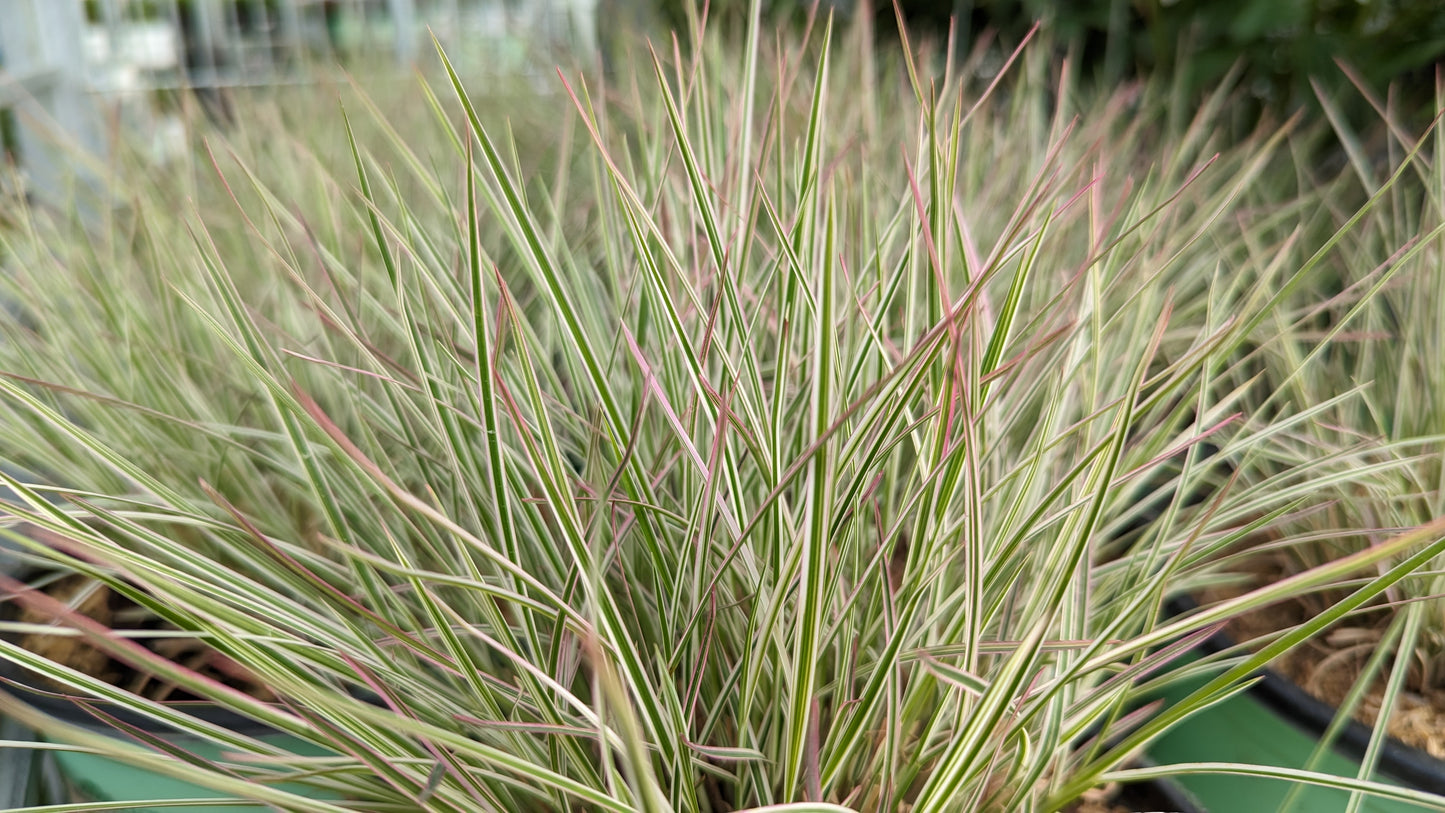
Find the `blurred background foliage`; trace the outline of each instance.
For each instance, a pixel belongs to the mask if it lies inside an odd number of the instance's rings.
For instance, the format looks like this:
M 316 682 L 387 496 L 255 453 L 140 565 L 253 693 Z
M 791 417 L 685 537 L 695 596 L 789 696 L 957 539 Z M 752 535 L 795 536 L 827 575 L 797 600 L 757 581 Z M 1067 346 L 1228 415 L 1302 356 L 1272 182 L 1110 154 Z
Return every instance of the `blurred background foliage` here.
M 1076 58 L 1081 77 L 1108 85 L 1159 72 L 1171 77 L 1187 98 L 1197 99 L 1218 87 L 1238 64 L 1240 86 L 1261 112 L 1287 113 L 1320 105 L 1310 82 L 1313 78 L 1327 95 L 1348 100 L 1343 107 L 1368 116 L 1368 107 L 1336 63 L 1341 60 L 1354 69 L 1372 91 L 1383 95 L 1393 84 L 1402 105 L 1413 105 L 1426 120 L 1433 114 L 1435 67 L 1445 54 L 1445 3 L 1435 0 L 1036 0 L 898 0 L 911 38 L 947 38 L 951 18 L 958 21 L 957 51 L 966 52 L 982 33 L 992 32 L 1003 49 L 1015 46 L 1037 21 L 1042 21 L 1045 45 Z M 845 19 L 870 13 L 882 39 L 896 41 L 895 12 L 891 0 L 821 0 L 820 9 L 835 8 Z M 775 23 L 805 21 L 811 0 L 762 0 L 766 15 Z M 750 0 L 711 0 L 712 16 L 726 25 L 744 19 Z M 702 0 L 659 0 L 665 23 L 684 31 L 688 5 Z

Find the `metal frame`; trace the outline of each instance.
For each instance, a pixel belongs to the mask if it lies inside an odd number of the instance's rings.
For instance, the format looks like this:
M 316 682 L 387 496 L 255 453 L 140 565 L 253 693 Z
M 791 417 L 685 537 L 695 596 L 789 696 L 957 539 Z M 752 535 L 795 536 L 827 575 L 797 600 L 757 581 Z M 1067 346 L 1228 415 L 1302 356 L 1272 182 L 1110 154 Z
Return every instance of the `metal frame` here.
M 423 57 L 429 29 L 454 53 L 471 61 L 512 60 L 499 70 L 515 70 L 522 38 L 545 49 L 562 49 L 588 60 L 597 58 L 596 0 L 251 0 L 93 0 L 97 20 L 87 20 L 86 0 L 0 0 L 0 112 L 9 111 L 16 123 L 14 147 L 29 189 L 52 201 L 64 203 L 82 164 L 70 150 L 77 147 L 104 159 L 108 150 L 106 120 L 143 128 L 154 124 L 149 92 L 164 89 L 193 89 L 205 104 L 224 106 L 225 87 L 311 81 L 318 66 L 334 63 L 341 37 L 338 20 L 348 21 L 356 55 L 389 50 L 402 67 Z
M 0 109 L 9 110 L 13 116 L 15 148 L 22 163 L 28 189 L 53 200 L 60 200 L 78 171 L 69 150 L 77 148 L 99 155 L 104 153 L 105 142 L 98 112 L 88 93 L 82 47 L 83 13 L 81 4 L 51 0 L 0 0 Z

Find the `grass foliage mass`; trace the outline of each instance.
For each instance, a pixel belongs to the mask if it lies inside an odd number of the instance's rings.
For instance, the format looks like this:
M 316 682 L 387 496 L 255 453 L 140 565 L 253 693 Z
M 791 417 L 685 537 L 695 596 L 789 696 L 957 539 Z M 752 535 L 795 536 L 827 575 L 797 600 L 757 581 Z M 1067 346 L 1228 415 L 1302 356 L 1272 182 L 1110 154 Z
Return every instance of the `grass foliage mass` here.
M 1399 172 L 1370 180 L 1346 209 L 1330 183 L 1292 162 L 1296 124 L 1264 125 L 1242 142 L 1219 143 L 1213 125 L 1232 98 L 1226 87 L 1188 116 L 1154 83 L 1082 94 L 1065 66 L 1023 47 L 1000 73 L 980 59 L 933 73 L 914 48 L 871 50 L 867 29 L 836 31 L 820 16 L 803 35 L 774 38 L 754 24 L 739 45 L 704 35 L 695 51 L 668 43 L 608 80 L 559 77 L 556 96 L 498 101 L 446 63 L 407 87 L 297 89 L 251 101 L 235 132 L 208 134 L 190 162 L 161 171 L 115 170 L 120 204 L 98 228 L 30 209 L 3 233 L 0 444 L 18 500 L 7 536 L 31 562 L 87 575 L 200 639 L 276 692 L 274 704 L 239 692 L 156 655 L 143 633 L 62 620 L 94 648 L 328 753 L 306 758 L 118 689 L 0 638 L 0 660 L 46 674 L 68 693 L 122 706 L 225 748 L 218 763 L 79 730 L 0 698 L 0 711 L 70 742 L 240 798 L 294 811 L 659 810 L 1061 810 L 1102 784 L 1153 775 L 1134 760 L 1159 731 L 1245 687 L 1251 671 L 1369 602 L 1411 584 L 1445 545 L 1429 505 L 1342 556 L 1310 559 L 1291 577 L 1176 619 L 1164 602 L 1224 582 L 1246 543 L 1292 550 L 1362 518 L 1325 511 L 1330 496 L 1401 477 L 1439 497 L 1439 467 L 1392 447 L 1322 437 L 1323 418 L 1358 409 L 1413 437 L 1445 430 L 1392 418 L 1405 407 L 1321 365 L 1388 349 L 1340 342 L 1349 319 L 1318 302 L 1342 263 L 1373 275 L 1344 281 L 1351 303 L 1399 317 L 1379 330 L 1437 329 L 1439 297 L 1389 287 L 1406 261 L 1439 263 L 1440 156 L 1411 153 L 1419 136 L 1399 132 Z M 1330 588 L 1326 611 L 1257 651 L 1170 671 L 1188 646 L 1239 613 Z M 1163 711 L 1147 702 L 1160 685 L 1209 669 L 1217 676 L 1186 703 Z M 1404 354 L 1397 374 L 1413 388 L 1437 387 L 1439 367 Z M 1291 778 L 1410 799 L 1416 792 L 1303 772 Z

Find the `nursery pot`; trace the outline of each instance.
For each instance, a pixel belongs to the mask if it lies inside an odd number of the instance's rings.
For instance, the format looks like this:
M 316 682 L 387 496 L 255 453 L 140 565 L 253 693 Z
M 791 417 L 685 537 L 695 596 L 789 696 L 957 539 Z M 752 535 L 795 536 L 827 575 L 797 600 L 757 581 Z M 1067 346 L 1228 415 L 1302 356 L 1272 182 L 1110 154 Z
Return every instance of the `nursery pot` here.
M 37 787 L 8 787 L 0 799 L 11 804 L 33 804 L 42 800 L 47 803 L 130 802 L 189 799 L 224 798 L 225 794 L 94 754 L 58 750 L 44 752 L 45 771 L 37 770 L 34 764 L 42 751 L 22 752 L 18 762 L 4 767 L 21 784 L 41 785 L 39 778 L 43 773 L 51 778 L 43 792 Z M 71 725 L 118 738 L 126 735 L 101 721 L 76 702 L 41 684 L 30 672 L 10 663 L 0 663 L 0 688 L 32 708 Z M 196 702 L 183 707 L 192 716 L 303 756 L 323 756 L 329 752 L 210 703 Z M 153 720 L 108 703 L 91 700 L 87 705 L 171 747 L 209 761 L 223 757 L 221 747 L 169 728 Z M 206 805 L 154 808 L 138 805 L 126 809 L 143 813 L 250 811 L 263 811 L 264 806 Z M 25 575 L 20 561 L 11 555 L 0 559 L 0 573 L 18 579 Z M 282 785 L 282 789 L 316 798 L 323 796 L 306 788 Z M 19 727 L 13 720 L 0 720 L 6 732 Z
M 200 786 L 94 754 L 62 751 L 49 752 L 63 797 L 46 800 L 53 803 L 130 802 L 187 799 L 221 798 L 226 795 Z M 97 719 L 78 704 L 39 687 L 22 670 L 0 667 L 0 677 L 7 691 L 35 709 L 71 725 L 111 736 L 124 736 Z M 328 751 L 213 705 L 200 703 L 185 709 L 191 716 L 250 736 L 301 756 L 324 756 Z M 140 730 L 171 747 L 207 760 L 221 759 L 224 751 L 218 746 L 173 730 L 157 722 L 102 702 L 90 701 L 98 710 Z M 265 810 L 264 806 L 206 805 L 154 808 L 139 805 L 126 809 L 142 813 L 253 811 Z M 280 785 L 284 790 L 319 799 L 318 793 L 291 785 Z
M 1228 762 L 1304 769 L 1338 711 L 1274 671 L 1262 670 L 1251 689 L 1185 719 L 1151 745 L 1148 754 L 1156 763 Z M 1280 780 L 1220 774 L 1185 774 L 1174 778 L 1208 810 L 1244 813 L 1275 813 L 1286 809 L 1302 813 L 1345 810 L 1350 794 L 1346 791 L 1307 785 L 1290 796 L 1294 785 Z M 1391 737 L 1385 744 L 1375 772 L 1375 780 L 1445 796 L 1445 762 Z M 1312 769 L 1346 778 L 1356 778 L 1371 735 L 1370 727 L 1351 719 Z M 1366 796 L 1360 809 L 1369 813 L 1391 813 L 1422 810 L 1418 805 Z M 1206 640 L 1188 662 L 1233 647 L 1234 641 L 1221 632 Z M 1160 695 L 1166 703 L 1178 702 L 1208 680 L 1203 678 L 1171 686 Z M 1172 608 L 1176 614 L 1194 605 L 1182 602 Z

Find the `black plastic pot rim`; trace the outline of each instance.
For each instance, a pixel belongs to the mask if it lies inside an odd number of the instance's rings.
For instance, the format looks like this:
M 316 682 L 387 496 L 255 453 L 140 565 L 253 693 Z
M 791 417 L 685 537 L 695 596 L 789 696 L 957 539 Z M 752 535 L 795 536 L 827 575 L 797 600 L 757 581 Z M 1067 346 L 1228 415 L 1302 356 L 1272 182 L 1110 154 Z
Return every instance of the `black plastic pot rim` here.
M 1207 813 L 1187 791 L 1175 781 L 1166 778 L 1148 780 L 1143 782 L 1133 783 L 1133 787 L 1143 790 L 1156 802 L 1164 805 L 1163 810 L 1172 813 Z M 1151 761 L 1144 759 L 1139 763 L 1148 766 L 1154 765 Z
M 32 708 L 65 723 L 100 733 L 117 732 L 117 724 L 163 736 L 184 735 L 183 731 L 112 701 L 64 694 L 62 689 L 44 688 L 31 676 L 32 672 L 10 663 L 0 663 L 0 683 L 8 693 Z M 257 737 L 281 734 L 279 730 L 210 701 L 191 700 L 169 702 L 159 701 L 158 705 L 210 725 L 221 727 L 241 735 Z

